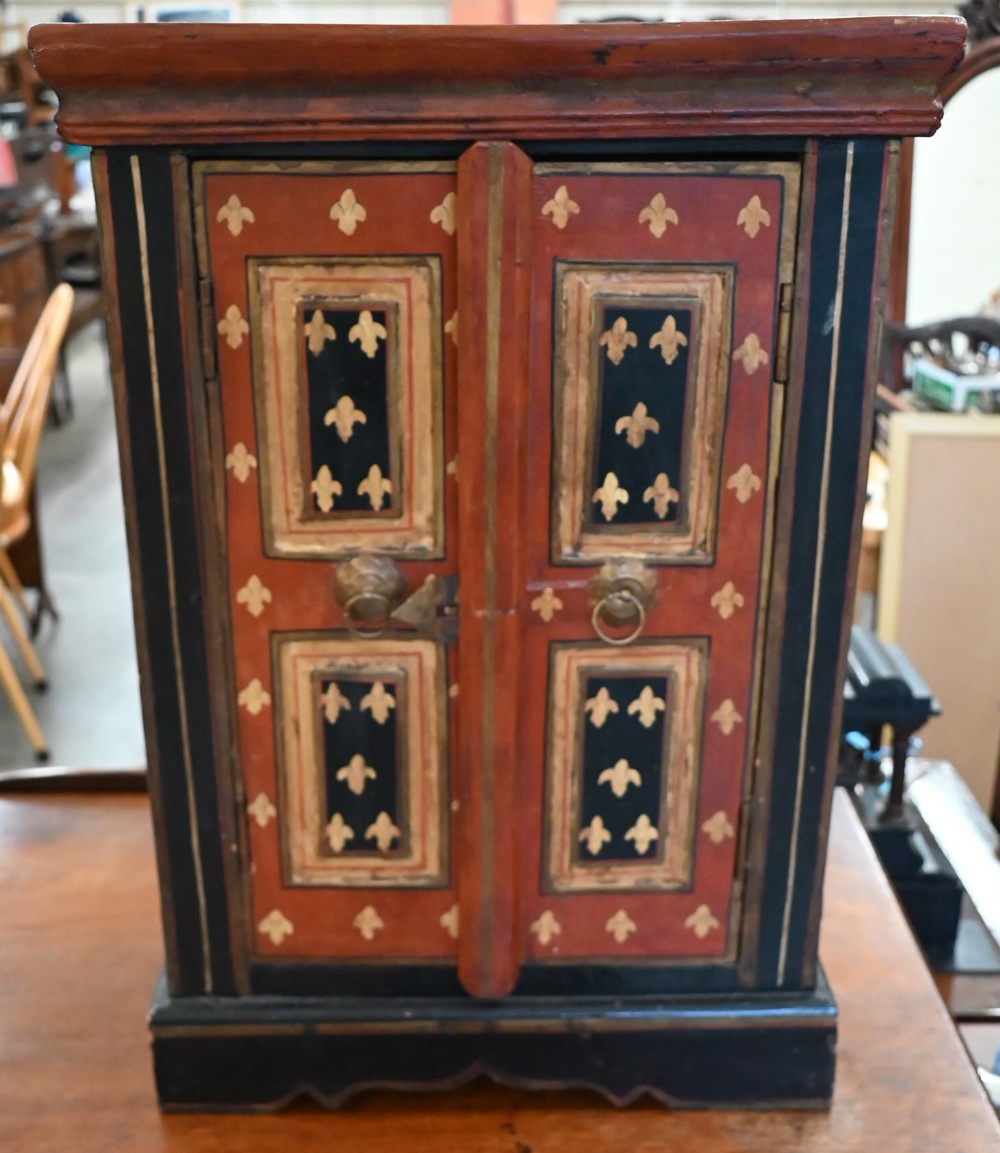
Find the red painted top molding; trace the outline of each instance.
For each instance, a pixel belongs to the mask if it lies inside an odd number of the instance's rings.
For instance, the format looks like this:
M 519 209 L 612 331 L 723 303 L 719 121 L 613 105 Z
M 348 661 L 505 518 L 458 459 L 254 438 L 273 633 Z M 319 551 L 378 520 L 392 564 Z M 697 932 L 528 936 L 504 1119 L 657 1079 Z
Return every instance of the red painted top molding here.
M 417 27 L 306 25 L 37 25 L 28 36 L 35 66 L 60 97 L 59 127 L 67 140 L 96 145 L 132 145 L 342 140 L 733 136 L 738 135 L 926 135 L 935 131 L 941 116 L 940 86 L 963 58 L 966 27 L 958 17 L 567 26 Z

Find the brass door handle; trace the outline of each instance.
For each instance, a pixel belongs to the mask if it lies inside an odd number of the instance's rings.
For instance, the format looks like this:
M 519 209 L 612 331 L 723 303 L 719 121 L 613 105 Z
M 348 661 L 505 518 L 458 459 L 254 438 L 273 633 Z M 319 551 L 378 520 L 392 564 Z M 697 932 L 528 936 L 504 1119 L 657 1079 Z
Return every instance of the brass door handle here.
M 587 585 L 588 596 L 592 607 L 591 622 L 598 637 L 607 644 L 618 646 L 628 645 L 638 638 L 644 627 L 648 608 L 652 605 L 657 587 L 656 575 L 639 561 L 607 561 Z M 605 631 L 605 626 L 631 629 L 625 636 L 615 636 Z
M 405 578 L 391 559 L 361 554 L 337 566 L 334 587 L 335 600 L 343 607 L 348 629 L 358 637 L 373 638 L 381 635 L 389 625 L 392 612 L 402 602 L 405 589 Z

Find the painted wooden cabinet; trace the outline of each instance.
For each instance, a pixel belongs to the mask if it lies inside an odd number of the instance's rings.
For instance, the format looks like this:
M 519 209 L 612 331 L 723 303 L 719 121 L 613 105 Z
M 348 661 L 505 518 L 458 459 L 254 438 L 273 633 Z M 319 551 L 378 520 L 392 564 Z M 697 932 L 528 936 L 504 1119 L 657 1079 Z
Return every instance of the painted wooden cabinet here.
M 152 1015 L 158 1088 L 165 1107 L 262 1107 L 308 1091 L 333 1104 L 365 1084 L 450 1085 L 479 1073 L 524 1085 L 588 1084 L 623 1102 L 645 1091 L 682 1104 L 823 1104 L 832 1090 L 835 1006 L 815 960 L 832 758 L 853 572 L 899 136 L 934 129 L 937 85 L 961 53 L 963 25 L 944 19 L 644 28 L 438 30 L 53 28 L 32 33 L 38 67 L 60 92 L 62 132 L 94 146 L 107 276 L 116 305 L 115 364 L 164 906 L 168 969 Z

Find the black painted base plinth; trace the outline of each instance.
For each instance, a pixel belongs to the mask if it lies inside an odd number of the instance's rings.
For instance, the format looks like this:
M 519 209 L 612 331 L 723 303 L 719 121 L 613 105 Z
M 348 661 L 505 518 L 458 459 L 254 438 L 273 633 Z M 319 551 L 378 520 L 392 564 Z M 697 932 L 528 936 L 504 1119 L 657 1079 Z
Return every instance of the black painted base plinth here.
M 161 1105 L 166 1110 L 217 1111 L 275 1110 L 306 1094 L 332 1109 L 365 1088 L 450 1089 L 481 1075 L 522 1089 L 593 1088 L 620 1106 L 647 1093 L 673 1107 L 822 1108 L 830 1104 L 835 1064 L 836 1008 L 825 980 L 813 994 L 697 998 L 513 999 L 501 1001 L 251 997 L 170 999 L 160 986 L 151 1014 L 156 1081 Z

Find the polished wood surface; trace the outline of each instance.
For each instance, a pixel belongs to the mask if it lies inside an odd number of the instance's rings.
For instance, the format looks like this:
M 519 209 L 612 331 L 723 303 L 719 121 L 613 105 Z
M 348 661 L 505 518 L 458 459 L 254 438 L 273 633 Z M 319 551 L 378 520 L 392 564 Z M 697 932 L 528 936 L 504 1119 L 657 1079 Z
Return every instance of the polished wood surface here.
M 731 1153 L 868 1153 L 940 1153 L 1000 1150 L 1000 1129 L 869 846 L 844 795 L 836 797 L 821 954 L 841 1005 L 836 1094 L 830 1113 L 671 1112 L 646 1102 L 618 1111 L 586 1092 L 524 1093 L 480 1083 L 446 1095 L 370 1093 L 333 1115 L 305 1105 L 271 1117 L 161 1116 L 156 1109 L 144 1016 L 162 955 L 148 805 L 142 796 L 103 796 L 0 799 L 0 921 L 5 927 L 0 957 L 0 1148 L 11 1153 L 220 1153 L 224 1150 L 343 1150 L 484 1153 L 561 1153 L 576 1147 L 595 1153 L 626 1150 Z

